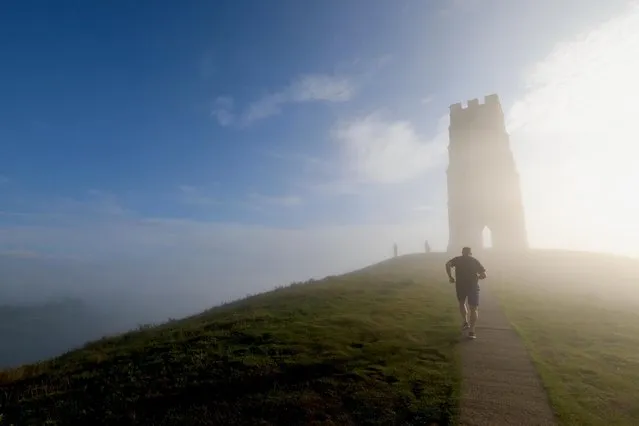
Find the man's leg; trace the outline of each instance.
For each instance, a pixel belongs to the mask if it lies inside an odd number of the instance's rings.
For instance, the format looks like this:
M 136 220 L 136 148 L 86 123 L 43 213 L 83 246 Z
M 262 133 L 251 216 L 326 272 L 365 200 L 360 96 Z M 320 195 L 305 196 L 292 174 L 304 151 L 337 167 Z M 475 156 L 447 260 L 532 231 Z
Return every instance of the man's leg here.
M 469 323 L 470 327 L 470 331 L 473 332 L 475 331 L 475 327 L 478 317 L 478 306 L 474 305 L 470 305 L 469 307 L 470 313 L 470 319 Z
M 460 300 L 459 303 L 459 308 L 463 323 L 463 327 L 465 328 L 467 327 L 469 323 L 468 318 L 468 311 L 467 306 L 465 300 Z
M 479 287 L 477 284 L 469 293 L 468 299 L 468 303 L 470 312 L 470 318 L 469 327 L 470 325 L 469 334 L 470 337 L 475 337 L 475 326 L 477 322 L 478 318 L 479 293 Z
M 459 308 L 460 314 L 462 318 L 462 328 L 466 330 L 469 326 L 468 317 L 467 303 L 466 305 L 467 293 L 466 288 L 458 283 L 456 285 L 456 291 L 457 299 L 459 304 Z

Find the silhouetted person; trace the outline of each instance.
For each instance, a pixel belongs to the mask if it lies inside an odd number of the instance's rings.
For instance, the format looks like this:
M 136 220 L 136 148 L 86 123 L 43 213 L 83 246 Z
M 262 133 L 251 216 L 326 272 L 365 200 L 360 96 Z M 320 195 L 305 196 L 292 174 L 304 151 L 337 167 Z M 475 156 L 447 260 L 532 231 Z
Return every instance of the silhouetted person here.
M 431 249 L 429 244 L 427 239 L 425 242 L 425 253 L 430 253 Z
M 397 244 L 394 244 L 394 257 L 397 257 L 398 255 L 398 248 Z
M 473 339 L 476 338 L 475 327 L 478 317 L 479 293 L 480 289 L 478 280 L 486 278 L 485 268 L 477 259 L 473 257 L 470 247 L 464 247 L 462 250 L 462 256 L 458 256 L 451 259 L 445 264 L 447 274 L 451 283 L 456 283 L 456 293 L 463 322 L 462 329 L 469 330 L 468 336 Z M 455 268 L 455 279 L 451 274 L 451 268 Z M 468 308 L 470 311 L 470 323 L 468 316 Z

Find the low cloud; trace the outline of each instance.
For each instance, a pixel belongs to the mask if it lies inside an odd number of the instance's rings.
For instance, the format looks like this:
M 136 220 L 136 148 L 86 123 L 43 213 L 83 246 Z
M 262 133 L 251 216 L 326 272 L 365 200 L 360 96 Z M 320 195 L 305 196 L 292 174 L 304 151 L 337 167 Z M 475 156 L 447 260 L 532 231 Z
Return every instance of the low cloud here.
M 126 217 L 119 220 L 98 217 L 80 222 L 51 223 L 43 216 L 38 222 L 23 226 L 0 227 L 0 252 L 37 258 L 40 247 L 55 247 L 55 253 L 47 253 L 50 265 L 53 257 L 77 260 L 38 276 L 38 263 L 19 277 L 7 281 L 0 292 L 5 303 L 42 301 L 50 297 L 75 296 L 91 300 L 126 297 L 157 318 L 192 313 L 223 302 L 270 289 L 278 285 L 347 272 L 391 257 L 393 243 L 397 242 L 402 253 L 422 251 L 424 239 L 428 239 L 433 247 L 443 247 L 442 224 L 424 220 L 407 223 L 345 226 L 315 226 L 306 228 L 288 229 L 225 222 L 219 223 L 189 220 Z

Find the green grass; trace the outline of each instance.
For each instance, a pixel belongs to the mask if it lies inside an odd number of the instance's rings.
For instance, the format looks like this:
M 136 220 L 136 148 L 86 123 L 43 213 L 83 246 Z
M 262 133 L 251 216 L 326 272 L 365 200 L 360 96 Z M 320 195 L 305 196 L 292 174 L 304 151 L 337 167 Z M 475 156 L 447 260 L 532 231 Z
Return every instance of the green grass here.
M 189 318 L 95 342 L 53 360 L 0 373 L 0 425 L 116 424 L 121 425 L 214 425 L 235 424 L 258 425 L 393 425 L 454 424 L 458 414 L 460 375 L 456 346 L 460 334 L 453 286 L 448 285 L 443 268 L 446 255 L 433 254 L 400 257 L 351 274 L 291 286 L 229 304 Z M 508 259 L 487 255 L 481 259 L 488 268 L 489 282 L 532 355 L 560 422 L 566 425 L 639 425 L 639 294 L 634 290 L 639 278 L 639 263 L 603 255 L 535 251 L 528 256 Z
M 403 267 L 401 258 L 356 273 L 288 287 L 220 307 L 190 318 L 92 343 L 83 348 L 50 361 L 0 373 L 0 408 L 5 424 L 30 425 L 104 424 L 131 425 L 214 425 L 235 424 L 258 425 L 396 425 L 453 424 L 457 415 L 460 379 L 455 345 L 458 338 L 458 321 L 452 288 L 442 279 L 443 271 L 433 271 L 428 267 Z
M 548 392 L 551 403 L 561 424 L 568 425 L 639 425 L 639 303 L 636 292 L 629 292 L 627 280 L 632 277 L 627 269 L 612 264 L 614 259 L 601 256 L 598 260 L 581 256 L 571 260 L 564 254 L 562 271 L 556 266 L 534 270 L 505 270 L 502 279 L 494 286 L 508 317 L 523 338 Z M 639 270 L 635 269 L 633 281 L 636 285 Z M 532 264 L 541 266 L 549 264 L 538 260 Z M 636 263 L 629 266 L 636 268 Z

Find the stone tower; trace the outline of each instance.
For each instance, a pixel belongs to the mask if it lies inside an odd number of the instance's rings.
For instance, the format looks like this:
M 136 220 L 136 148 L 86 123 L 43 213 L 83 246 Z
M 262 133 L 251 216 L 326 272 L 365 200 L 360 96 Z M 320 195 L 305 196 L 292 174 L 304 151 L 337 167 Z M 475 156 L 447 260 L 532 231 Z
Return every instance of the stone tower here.
M 510 147 L 509 135 L 506 131 L 504 117 L 498 96 L 494 94 L 485 97 L 484 105 L 476 99 L 470 100 L 467 107 L 463 108 L 461 102 L 450 106 L 449 145 L 449 166 L 447 172 L 449 226 L 448 252 L 459 252 L 464 245 L 477 250 L 483 248 L 483 231 L 486 226 L 491 232 L 493 250 L 513 251 L 526 249 L 528 245 L 526 232 L 524 212 L 520 189 L 519 177 Z

